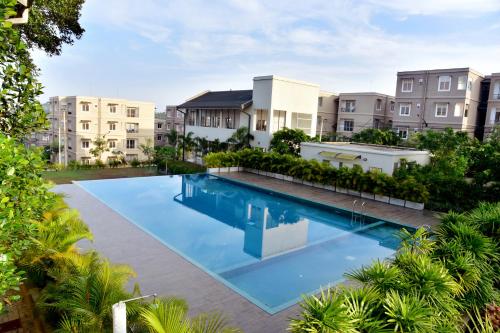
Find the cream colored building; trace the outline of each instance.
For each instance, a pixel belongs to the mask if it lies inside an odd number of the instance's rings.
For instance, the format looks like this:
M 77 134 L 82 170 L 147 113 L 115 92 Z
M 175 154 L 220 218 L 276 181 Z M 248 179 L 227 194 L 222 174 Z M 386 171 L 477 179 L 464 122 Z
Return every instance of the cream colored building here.
M 409 162 L 415 162 L 422 165 L 428 164 L 430 160 L 430 152 L 408 148 L 376 145 L 343 142 L 329 142 L 321 143 L 303 142 L 301 145 L 301 157 L 310 160 L 314 159 L 321 162 L 327 162 L 333 166 L 338 167 L 352 167 L 357 164 L 362 167 L 364 171 L 377 170 L 391 175 L 400 164 L 401 159 L 405 159 Z
M 316 135 L 324 137 L 325 136 L 333 133 L 337 131 L 338 108 L 338 95 L 334 93 L 323 91 L 319 91 L 318 104 L 317 122 Z
M 140 144 L 146 144 L 148 140 L 154 145 L 154 117 L 155 107 L 154 103 L 133 101 L 121 99 L 81 96 L 52 96 L 47 106 L 47 112 L 51 127 L 47 133 L 51 142 L 59 142 L 59 135 L 62 146 L 62 161 L 70 161 L 75 160 L 82 163 L 89 163 L 96 158 L 89 152 L 94 146 L 93 142 L 98 138 L 105 138 L 109 151 L 102 154 L 101 158 L 103 162 L 117 158 L 119 151 L 128 160 L 138 159 L 142 160 L 146 158 L 140 149 Z
M 490 77 L 490 85 L 488 102 L 487 107 L 487 112 L 485 122 L 485 129 L 484 133 L 486 138 L 489 135 L 495 126 L 500 126 L 500 73 L 493 73 Z
M 412 133 L 428 129 L 439 130 L 450 128 L 459 131 L 466 131 L 472 136 L 478 126 L 483 124 L 477 124 L 478 109 L 480 98 L 481 83 L 484 79 L 483 75 L 469 68 L 445 69 L 397 72 L 396 101 L 396 110 L 393 120 L 393 127 L 405 140 Z
M 359 93 L 341 93 L 339 96 L 339 105 L 337 133 L 349 137 L 353 134 L 369 128 L 374 128 L 379 129 L 392 127 L 392 119 L 395 107 L 395 100 L 393 96 L 372 92 L 363 92 Z
M 185 133 L 193 132 L 195 137 L 203 137 L 210 141 L 217 139 L 224 143 L 239 127 L 247 127 L 254 138 L 250 145 L 268 149 L 273 133 L 284 128 L 301 129 L 310 136 L 316 136 L 319 90 L 319 85 L 272 75 L 253 78 L 253 90 L 210 91 L 205 92 L 183 103 L 178 108 L 187 114 Z

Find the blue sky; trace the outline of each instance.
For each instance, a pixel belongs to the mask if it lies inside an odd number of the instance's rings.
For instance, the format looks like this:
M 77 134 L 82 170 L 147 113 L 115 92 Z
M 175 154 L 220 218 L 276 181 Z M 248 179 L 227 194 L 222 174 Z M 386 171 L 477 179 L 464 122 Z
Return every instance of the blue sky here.
M 168 104 L 177 104 L 203 90 L 248 89 L 252 87 L 252 76 L 273 74 L 318 83 L 323 90 L 335 92 L 376 91 L 394 95 L 396 71 L 456 67 L 471 67 L 485 74 L 500 72 L 500 0 L 366 0 L 362 1 L 336 0 L 139 0 L 86 0 L 81 21 L 87 33 L 73 45 L 64 47 L 62 56 L 49 58 L 37 50 L 34 57 L 42 72 L 41 80 L 45 87 L 44 101 L 54 95 L 94 95 L 154 101 L 161 110 Z

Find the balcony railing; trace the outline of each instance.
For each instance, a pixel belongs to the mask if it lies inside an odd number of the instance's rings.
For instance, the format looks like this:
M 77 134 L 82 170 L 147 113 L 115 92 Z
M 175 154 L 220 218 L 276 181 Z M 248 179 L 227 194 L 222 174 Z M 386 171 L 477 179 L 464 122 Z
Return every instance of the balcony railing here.
M 341 110 L 341 112 L 355 112 L 355 107 L 342 107 Z
M 125 131 L 128 133 L 138 133 L 139 131 L 138 129 L 130 128 Z

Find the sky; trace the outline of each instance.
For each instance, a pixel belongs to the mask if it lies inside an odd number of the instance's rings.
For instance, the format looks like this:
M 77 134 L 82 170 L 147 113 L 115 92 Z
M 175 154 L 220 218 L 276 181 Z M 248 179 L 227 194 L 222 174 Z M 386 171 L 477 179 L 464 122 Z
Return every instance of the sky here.
M 167 105 L 178 104 L 204 90 L 252 89 L 252 77 L 272 74 L 320 84 L 322 90 L 339 93 L 346 92 L 374 91 L 394 95 L 397 71 L 457 67 L 470 67 L 484 74 L 500 71 L 500 0 L 251 0 L 87 0 L 83 8 L 81 22 L 86 31 L 83 37 L 72 45 L 64 46 L 62 56 L 49 57 L 40 51 L 34 51 L 34 58 L 41 71 L 40 79 L 45 88 L 42 102 L 55 95 L 78 95 L 115 97 L 155 102 L 159 111 Z

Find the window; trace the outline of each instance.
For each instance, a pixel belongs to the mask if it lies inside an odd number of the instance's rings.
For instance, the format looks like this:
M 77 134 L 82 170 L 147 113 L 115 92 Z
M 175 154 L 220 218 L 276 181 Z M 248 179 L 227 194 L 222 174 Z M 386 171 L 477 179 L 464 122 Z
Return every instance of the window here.
M 465 90 L 467 85 L 467 76 L 459 76 L 458 79 L 457 90 Z
M 116 148 L 116 140 L 108 140 L 108 147 L 111 148 Z
M 82 146 L 82 149 L 86 149 L 90 148 L 90 140 L 82 140 L 81 142 Z
M 495 82 L 494 86 L 493 95 L 493 99 L 497 99 L 496 100 L 500 99 L 500 82 Z
M 301 113 L 292 113 L 292 121 L 291 128 L 296 129 L 300 129 L 307 133 L 309 133 L 311 129 L 312 123 L 312 116 L 311 114 Z
M 408 128 L 399 128 L 398 127 L 397 132 L 400 138 L 405 139 L 409 138 L 408 137 Z
M 234 110 L 223 110 L 222 113 L 223 124 L 222 125 L 223 128 L 235 129 L 236 117 L 236 111 Z
M 394 112 L 395 108 L 395 103 L 396 102 L 392 101 L 390 103 L 390 111 L 393 112 Z
M 344 107 L 341 108 L 341 111 L 344 112 L 355 112 L 355 107 L 356 101 L 354 100 L 346 100 L 344 103 Z
M 90 130 L 90 123 L 89 121 L 85 121 L 81 123 L 82 126 L 82 130 L 86 131 Z
M 129 161 L 130 163 L 130 161 L 138 159 L 138 155 L 136 154 L 127 154 L 125 155 L 126 161 Z
M 339 165 L 338 167 L 341 168 L 343 167 L 343 162 L 339 162 L 338 166 Z
M 472 89 L 473 83 L 471 79 L 469 79 L 468 82 L 467 87 L 470 92 Z
M 161 135 L 157 135 L 157 141 L 161 141 L 162 140 L 162 136 Z
M 167 123 L 166 125 L 166 129 L 169 130 L 171 129 L 171 124 Z
M 318 106 L 321 107 L 322 107 L 323 103 L 323 97 L 318 97 Z
M 110 104 L 109 107 L 109 112 L 112 113 L 116 113 L 116 111 L 117 109 L 115 104 Z
M 283 129 L 285 126 L 286 128 L 286 111 L 278 110 L 274 110 L 273 119 L 273 130 L 276 131 Z
M 405 104 L 400 104 L 400 108 L 399 113 L 400 116 L 410 116 L 411 106 L 411 104 L 407 103 L 403 103 Z
M 449 76 L 439 76 L 438 83 L 438 91 L 450 91 L 451 83 L 451 77 Z
M 494 124 L 500 124 L 500 111 L 496 111 L 495 113 Z
M 464 117 L 468 117 L 469 104 L 465 104 L 464 115 Z
M 134 107 L 128 107 L 127 110 L 127 117 L 136 117 L 140 116 L 138 114 L 138 109 Z
M 109 130 L 111 131 L 115 131 L 116 129 L 116 122 L 109 122 Z
M 343 121 L 343 131 L 352 132 L 354 127 L 354 121 L 355 120 L 347 119 Z
M 127 123 L 126 126 L 126 132 L 129 133 L 138 133 L 138 128 L 139 124 L 137 123 Z
M 256 112 L 256 130 L 259 131 L 267 131 L 267 126 L 268 110 L 264 109 L 257 109 Z
M 381 99 L 377 99 L 376 102 L 376 110 L 378 111 L 382 110 L 382 101 Z
M 413 79 L 403 79 L 401 85 L 401 92 L 412 92 L 413 86 Z
M 126 142 L 126 148 L 129 149 L 135 149 L 136 147 L 136 140 L 134 139 L 127 139 Z
M 81 159 L 81 163 L 85 165 L 89 165 L 90 163 L 90 157 L 82 157 Z
M 447 117 L 448 107 L 448 103 L 436 103 L 435 114 L 436 117 Z
M 462 113 L 463 105 L 462 103 L 456 103 L 455 105 L 454 112 L 454 116 L 457 117 L 461 117 Z
M 374 119 L 374 128 L 376 129 L 380 129 L 380 119 Z
M 371 167 L 370 166 L 369 171 L 376 172 L 382 172 L 382 168 L 376 167 Z
M 81 110 L 87 112 L 90 110 L 90 104 L 88 103 L 82 103 L 81 106 Z
M 157 128 L 160 129 L 162 128 L 162 123 L 157 123 Z

